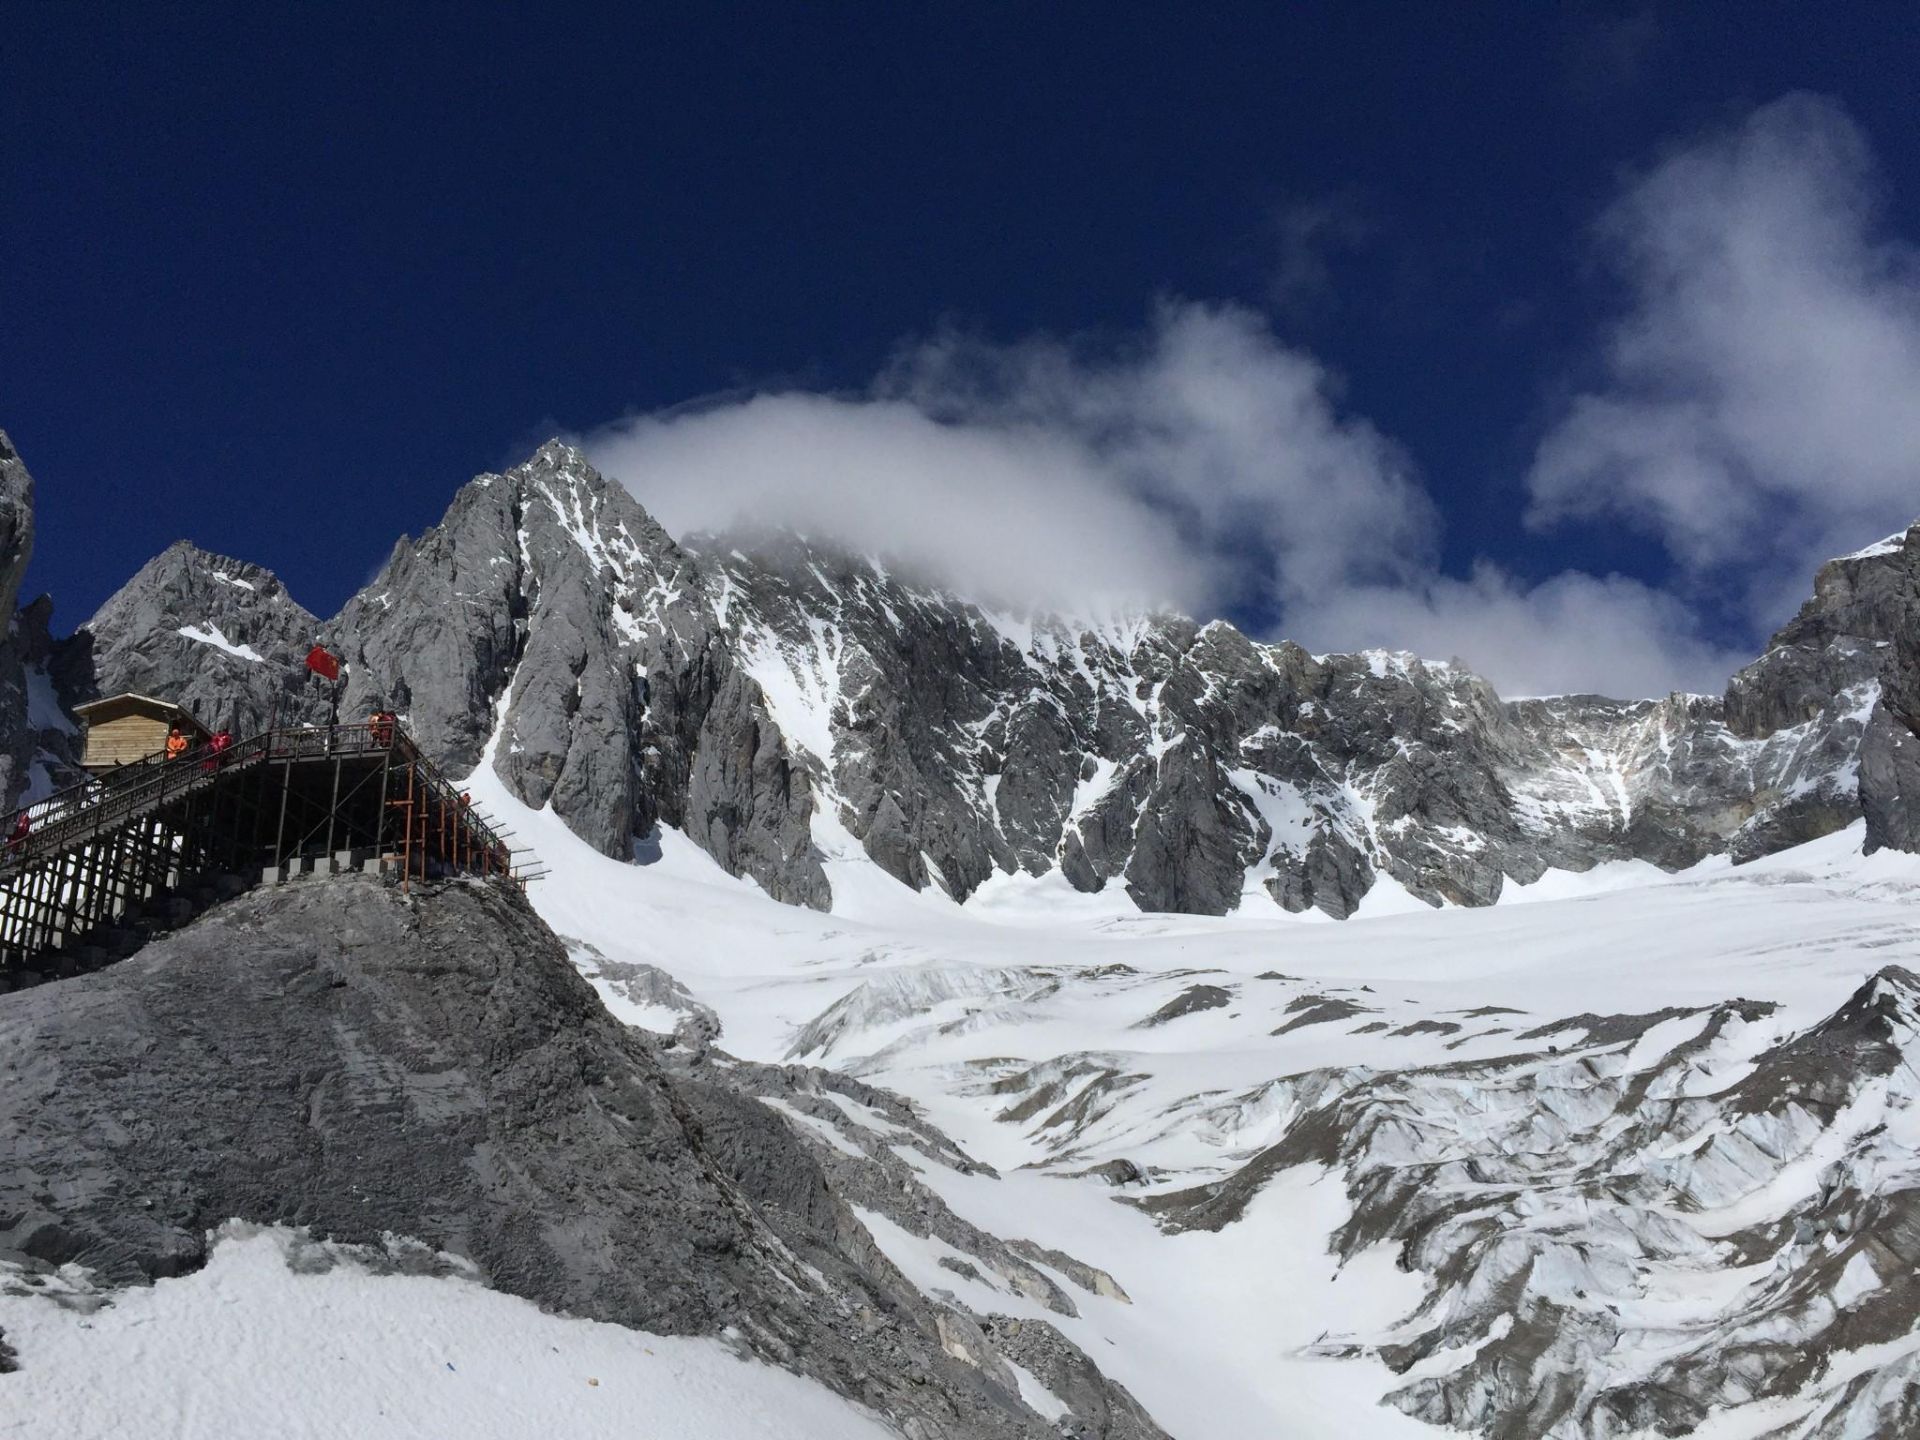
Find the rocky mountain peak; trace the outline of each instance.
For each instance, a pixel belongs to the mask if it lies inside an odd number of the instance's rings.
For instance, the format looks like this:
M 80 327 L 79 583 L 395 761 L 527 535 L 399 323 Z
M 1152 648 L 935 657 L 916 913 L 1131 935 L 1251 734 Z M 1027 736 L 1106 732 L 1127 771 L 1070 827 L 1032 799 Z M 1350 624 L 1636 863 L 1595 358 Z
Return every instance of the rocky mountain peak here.
M 1769 648 L 1826 644 L 1841 636 L 1885 639 L 1896 626 L 1899 618 L 1898 594 L 1910 553 L 1920 553 L 1920 522 L 1851 554 L 1828 560 L 1815 574 L 1812 595 L 1791 620 L 1772 637 Z
M 126 691 L 160 695 L 183 705 L 210 726 L 228 725 L 243 732 L 261 727 L 276 713 L 286 718 L 321 718 L 326 714 L 325 695 L 301 663 L 322 629 L 319 619 L 293 599 L 277 576 L 263 567 L 180 540 L 142 567 L 73 637 L 62 644 L 54 662 L 64 690 L 74 701 Z
M 16 613 L 21 584 L 32 554 L 34 539 L 34 485 L 30 473 L 6 433 L 0 430 L 0 801 L 12 805 L 26 792 L 43 792 L 53 786 L 52 776 L 60 771 L 69 722 L 49 700 L 51 688 L 44 671 L 49 645 L 48 626 L 52 604 L 44 598 Z
M 344 610 L 329 630 L 352 666 L 347 704 L 357 713 L 386 706 L 402 712 L 427 750 L 456 772 L 480 764 L 493 740 L 492 763 L 520 799 L 552 807 L 597 847 L 621 857 L 658 818 L 695 828 L 716 851 L 787 898 L 824 899 L 824 887 L 804 840 L 785 833 L 764 863 L 741 858 L 762 851 L 748 840 L 756 820 L 794 805 L 775 733 L 765 725 L 765 763 L 777 796 L 741 795 L 755 780 L 734 746 L 759 754 L 765 714 L 757 691 L 740 683 L 715 623 L 706 574 L 623 487 L 607 481 L 570 445 L 554 440 L 519 467 L 479 477 L 461 490 L 440 525 L 397 546 L 387 566 Z M 708 726 L 717 706 L 731 715 L 724 742 Z
M 176 541 L 141 569 L 108 603 L 141 592 L 162 592 L 178 597 L 190 597 L 236 616 L 263 612 L 268 608 L 290 607 L 311 624 L 317 618 L 297 603 L 274 572 L 249 561 L 207 550 L 184 538 Z
M 536 448 L 525 465 L 529 467 L 548 466 L 558 470 L 580 470 L 596 484 L 605 485 L 605 481 L 587 459 L 583 451 L 558 435 L 549 438 Z
M 265 571 L 182 544 L 152 561 L 76 636 L 73 693 L 152 689 L 215 716 L 319 718 L 329 697 L 297 663 L 317 632 L 350 662 L 344 713 L 397 709 L 432 755 L 456 772 L 490 762 L 521 800 L 553 809 L 602 851 L 621 857 L 657 822 L 679 827 L 722 864 L 785 900 L 829 905 L 826 853 L 870 862 L 905 885 L 965 900 L 995 875 L 1058 873 L 1082 892 L 1118 885 L 1141 909 L 1223 914 L 1249 904 L 1348 916 L 1383 879 L 1427 904 L 1482 904 L 1551 870 L 1633 858 L 1675 868 L 1723 851 L 1742 861 L 1869 817 L 1872 843 L 1920 844 L 1904 817 L 1920 797 L 1920 655 L 1920 579 L 1904 536 L 1828 564 L 1804 610 L 1724 695 L 1624 702 L 1586 695 L 1506 703 L 1467 666 L 1388 651 L 1320 655 L 1172 614 L 1027 614 L 954 592 L 900 565 L 753 523 L 683 545 L 571 444 L 551 439 L 521 464 L 464 485 L 437 526 L 397 544 L 378 576 L 323 627 Z

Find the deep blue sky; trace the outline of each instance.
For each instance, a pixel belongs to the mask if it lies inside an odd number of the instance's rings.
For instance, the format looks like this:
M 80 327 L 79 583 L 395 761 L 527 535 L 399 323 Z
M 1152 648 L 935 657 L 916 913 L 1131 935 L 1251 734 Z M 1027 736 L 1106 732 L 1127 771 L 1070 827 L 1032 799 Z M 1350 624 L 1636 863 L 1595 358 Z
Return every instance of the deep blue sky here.
M 28 2 L 7 16 L 0 120 L 0 415 L 40 483 L 41 540 L 29 586 L 52 591 L 69 629 L 151 554 L 179 536 L 274 567 L 308 606 L 328 614 L 371 573 L 397 534 L 431 524 L 461 480 L 512 460 L 545 434 L 768 379 L 862 386 L 901 341 L 951 319 L 996 337 L 1137 328 L 1156 294 L 1251 302 L 1347 377 L 1346 401 L 1410 448 L 1446 514 L 1449 568 L 1486 553 L 1526 577 L 1574 565 L 1660 576 L 1658 551 L 1590 527 L 1542 539 L 1520 528 L 1520 479 L 1550 396 L 1569 384 L 1613 302 L 1588 230 L 1629 167 L 1700 128 L 1801 87 L 1837 97 L 1875 143 L 1898 233 L 1920 236 L 1920 138 L 1912 6 L 1707 5 L 1692 13 L 1555 5 L 968 6 L 499 6 L 111 6 Z M 1320 294 L 1274 300 L 1289 207 L 1332 200 L 1349 222 Z

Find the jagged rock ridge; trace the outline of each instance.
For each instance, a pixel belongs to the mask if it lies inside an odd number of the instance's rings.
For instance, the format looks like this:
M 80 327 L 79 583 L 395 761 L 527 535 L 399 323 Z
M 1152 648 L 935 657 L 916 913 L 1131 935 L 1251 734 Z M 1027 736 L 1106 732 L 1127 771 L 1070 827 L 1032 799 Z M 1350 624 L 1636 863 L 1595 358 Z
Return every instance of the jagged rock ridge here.
M 253 720 L 275 711 L 312 719 L 325 694 L 297 665 L 314 635 L 349 657 L 348 713 L 396 707 L 437 757 L 459 771 L 486 755 L 518 797 L 553 809 L 597 848 L 621 856 L 657 822 L 679 827 L 724 866 L 788 902 L 829 905 L 828 859 L 864 858 L 913 888 L 939 887 L 961 901 L 997 873 L 1058 871 L 1078 890 L 1119 886 L 1142 909 L 1221 914 L 1249 903 L 1348 916 L 1383 875 L 1428 903 L 1486 904 L 1512 882 L 1628 857 L 1676 868 L 1721 851 L 1746 860 L 1869 817 L 1873 843 L 1913 844 L 1907 796 L 1920 793 L 1920 662 L 1912 653 L 1920 579 L 1904 536 L 1826 566 L 1805 609 L 1720 696 L 1622 702 L 1587 696 L 1505 702 L 1465 667 L 1376 652 L 1321 656 L 1166 614 L 1090 620 L 1006 614 L 790 534 L 670 538 L 623 487 L 607 482 L 571 447 L 551 441 L 523 466 L 469 483 L 434 530 L 398 544 L 381 574 L 324 626 L 253 568 L 177 546 L 136 577 L 70 644 L 62 668 L 72 694 L 141 687 Z

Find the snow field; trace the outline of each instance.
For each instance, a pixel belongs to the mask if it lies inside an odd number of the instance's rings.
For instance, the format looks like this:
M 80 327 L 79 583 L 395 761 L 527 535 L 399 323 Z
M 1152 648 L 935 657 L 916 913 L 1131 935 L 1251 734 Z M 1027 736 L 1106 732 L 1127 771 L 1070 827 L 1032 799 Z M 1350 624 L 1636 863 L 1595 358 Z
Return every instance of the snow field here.
M 1304 1166 L 1271 1179 L 1243 1218 L 1218 1233 L 1164 1234 L 1098 1177 L 1064 1177 L 1121 1156 L 1156 1173 L 1135 1195 L 1175 1189 L 1230 1172 L 1279 1136 L 1298 1110 L 1288 1077 L 1328 1067 L 1406 1068 L 1537 1051 L 1554 1039 L 1518 1041 L 1517 1033 L 1584 1013 L 1630 1014 L 1744 998 L 1778 1003 L 1780 1012 L 1732 1033 L 1689 1086 L 1733 1083 L 1764 1046 L 1831 1013 L 1866 976 L 1887 963 L 1920 967 L 1920 858 L 1859 854 L 1860 828 L 1737 869 L 1719 859 L 1674 876 L 1634 863 L 1545 877 L 1494 908 L 1375 913 L 1341 924 L 1305 923 L 1276 911 L 1212 918 L 1139 914 L 1120 894 L 1076 895 L 1055 875 L 992 880 L 967 906 L 899 886 L 866 863 L 849 837 L 826 837 L 836 914 L 780 907 L 667 831 L 654 864 L 628 867 L 591 852 L 550 815 L 517 805 L 485 771 L 472 783 L 554 866 L 533 901 L 559 932 L 669 971 L 723 1018 L 722 1048 L 758 1060 L 795 1059 L 849 1071 L 908 1097 L 927 1120 L 1004 1177 L 966 1176 L 913 1155 L 916 1171 L 962 1217 L 1000 1237 L 1033 1239 L 1112 1273 L 1133 1304 L 1076 1295 L 1081 1318 L 1048 1317 L 1182 1439 L 1287 1434 L 1397 1437 L 1435 1432 L 1377 1402 L 1403 1380 L 1372 1359 L 1317 1358 L 1315 1342 L 1382 1338 L 1418 1304 L 1425 1283 L 1378 1248 L 1337 1267 L 1327 1241 L 1350 1214 L 1339 1176 Z M 870 1227 L 887 1255 L 924 1290 L 948 1292 L 975 1310 L 1041 1316 L 1034 1302 L 938 1265 L 944 1247 L 875 1218 Z M 1006 1080 L 1031 1069 L 1036 1083 L 1075 1066 L 1122 1077 L 1082 1095 L 1073 1083 L 1022 1122 L 999 1118 L 1025 1093 Z M 1226 988 L 1230 1001 L 1145 1029 L 1139 1023 L 1194 984 Z M 1347 1000 L 1367 1013 L 1271 1035 L 1315 997 Z M 1669 1021 L 1633 1045 L 1625 1063 L 1646 1064 L 1698 1027 Z M 1705 1301 L 1654 1291 L 1639 1302 L 1649 1319 Z M 1424 1361 L 1423 1371 L 1463 1363 L 1471 1352 Z M 1478 1113 L 1463 1093 L 1459 1125 Z M 1073 1119 L 1047 1123 L 1071 1099 Z M 1491 1005 L 1519 1014 L 1469 1015 Z
M 609 1324 L 555 1316 L 465 1277 L 373 1273 L 348 1250 L 307 1241 L 296 1231 L 228 1224 L 204 1268 L 191 1275 L 100 1297 L 70 1268 L 48 1285 L 58 1301 L 0 1270 L 0 1329 L 19 1353 L 20 1369 L 0 1383 L 0 1435 L 68 1440 L 242 1440 L 365 1440 L 365 1436 L 455 1440 L 880 1440 L 893 1432 L 862 1411 L 812 1382 L 734 1354 L 722 1340 L 655 1336 Z

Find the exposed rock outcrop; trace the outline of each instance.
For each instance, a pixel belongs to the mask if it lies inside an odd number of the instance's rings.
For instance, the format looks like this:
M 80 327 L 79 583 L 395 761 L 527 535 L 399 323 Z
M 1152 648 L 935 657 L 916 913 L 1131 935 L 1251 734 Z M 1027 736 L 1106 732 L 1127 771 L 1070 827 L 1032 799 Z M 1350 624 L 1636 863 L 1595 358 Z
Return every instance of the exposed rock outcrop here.
M 34 536 L 33 481 L 6 433 L 0 430 L 0 625 L 8 625 L 8 633 L 0 636 L 0 804 L 15 805 L 27 785 L 27 769 L 37 747 L 28 718 L 30 700 L 25 665 L 20 650 L 20 637 L 11 632 L 20 585 L 31 556 Z
M 473 767 L 497 729 L 494 767 L 521 799 L 554 808 L 580 836 L 609 854 L 626 856 L 634 838 L 662 819 L 685 830 L 734 873 L 750 875 L 781 900 L 824 905 L 828 892 L 807 824 L 813 810 L 809 778 L 790 757 L 756 687 L 732 659 L 697 564 L 622 487 L 607 483 L 571 448 L 554 441 L 506 474 L 481 476 L 462 489 L 441 526 L 398 545 L 384 569 L 328 628 L 351 665 L 348 705 L 356 713 L 386 706 L 400 711 L 431 754 L 457 773 Z
M 761 1357 L 819 1379 L 927 1440 L 1055 1435 L 1027 1405 L 997 1348 L 965 1310 L 930 1304 L 887 1263 L 848 1206 L 899 1192 L 912 1173 L 897 1157 L 826 1167 L 790 1122 L 756 1095 L 796 1089 L 783 1070 L 667 1060 L 655 1043 L 613 1020 L 521 897 L 501 883 L 456 882 L 406 895 L 358 875 L 252 892 L 109 970 L 10 997 L 0 1012 L 0 1254 L 88 1267 L 109 1284 L 182 1273 L 204 1261 L 210 1231 L 229 1219 L 307 1226 L 319 1237 L 366 1245 L 397 1234 L 470 1260 L 490 1284 L 557 1310 L 671 1334 L 737 1330 Z M 1053 1361 L 1103 1423 L 1082 1432 L 1122 1440 L 1161 1440 L 1160 1432 L 1076 1350 Z M 990 1237 L 971 1237 L 944 1221 L 979 1254 L 1040 1286 L 1053 1283 Z M 905 1107 L 855 1085 L 861 1104 Z M 823 1076 L 804 1086 L 851 1086 Z
M 0 807 L 38 799 L 73 779 L 71 740 L 76 728 L 63 706 L 50 667 L 55 645 L 50 630 L 52 603 L 45 595 L 17 609 L 21 585 L 32 555 L 35 529 L 33 480 L 5 432 L 0 432 Z
M 1719 699 L 1691 695 L 1628 703 L 1587 696 L 1507 703 L 1463 667 L 1382 654 L 1311 656 L 1295 645 L 1258 645 L 1229 625 L 1150 615 L 1095 623 L 1007 616 L 823 547 L 747 534 L 694 541 L 725 572 L 726 628 L 836 817 L 883 869 L 917 888 L 936 883 L 962 900 L 995 871 L 1060 869 L 1076 888 L 1096 891 L 1117 880 L 1142 909 L 1224 913 L 1263 893 L 1282 906 L 1348 916 L 1383 874 L 1430 903 L 1488 904 L 1508 881 L 1630 857 L 1676 868 L 1725 851 L 1741 860 L 1814 837 L 1858 818 L 1853 765 L 1876 688 L 1870 639 L 1786 640 Z
M 0 614 L 11 616 L 17 606 L 20 587 L 32 554 L 34 535 L 33 483 L 27 468 L 6 433 L 0 430 Z
M 1795 623 L 1806 621 L 1821 597 L 1832 595 L 1831 606 L 1850 628 L 1872 640 L 1881 692 L 1860 756 L 1859 796 L 1867 821 L 1867 849 L 1920 850 L 1920 638 L 1920 526 L 1853 557 L 1824 566 L 1816 582 L 1816 599 Z

